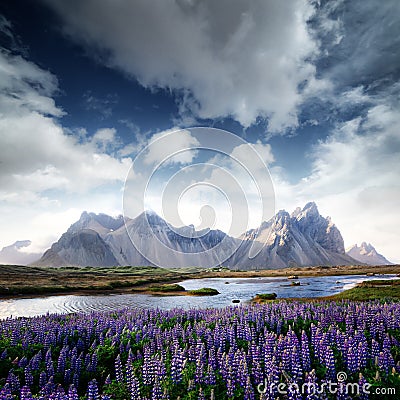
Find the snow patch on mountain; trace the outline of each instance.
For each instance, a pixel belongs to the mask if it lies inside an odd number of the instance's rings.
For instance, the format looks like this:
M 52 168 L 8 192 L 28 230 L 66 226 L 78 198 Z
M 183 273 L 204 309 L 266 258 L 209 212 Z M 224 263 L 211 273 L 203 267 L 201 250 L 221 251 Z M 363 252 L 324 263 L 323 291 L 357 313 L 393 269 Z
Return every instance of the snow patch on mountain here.
M 218 230 L 207 230 L 196 231 L 194 226 L 174 227 L 154 212 L 147 211 L 133 219 L 120 216 L 115 218 L 104 214 L 97 214 L 84 212 L 81 216 L 42 257 L 36 264 L 56 266 L 64 265 L 101 266 L 124 265 L 158 265 L 166 267 L 175 267 L 196 266 L 207 267 L 221 264 L 234 268 L 246 269 L 261 268 L 280 268 L 298 266 L 325 265 L 348 265 L 361 263 L 345 252 L 343 239 L 339 230 L 329 217 L 325 218 L 321 216 L 315 203 L 311 202 L 302 208 L 298 208 L 291 214 L 282 209 L 271 219 L 262 223 L 259 228 L 247 231 L 239 238 L 234 238 Z

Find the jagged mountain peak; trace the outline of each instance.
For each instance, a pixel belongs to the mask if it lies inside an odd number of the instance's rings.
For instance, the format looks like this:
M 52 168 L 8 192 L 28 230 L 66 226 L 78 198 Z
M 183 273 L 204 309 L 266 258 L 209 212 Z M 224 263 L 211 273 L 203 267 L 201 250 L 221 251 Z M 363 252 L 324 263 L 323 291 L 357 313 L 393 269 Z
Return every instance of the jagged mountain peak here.
M 147 219 L 148 223 L 152 225 L 166 225 L 167 223 L 163 218 L 154 211 L 152 210 L 145 210 L 145 211 L 141 213 L 138 217 L 134 218 L 137 220 L 142 219 Z
M 315 211 L 318 212 L 318 208 L 315 202 L 313 201 L 311 201 L 307 203 L 306 204 L 303 208 L 303 211 L 305 211 L 309 210 L 315 212 Z
M 308 202 L 303 208 L 300 212 L 296 212 L 297 208 L 294 213 L 297 220 L 306 219 L 304 218 L 311 219 L 317 219 L 321 217 L 317 206 L 315 202 Z
M 275 218 L 275 220 L 286 220 L 290 218 L 290 214 L 285 210 L 279 210 L 273 218 Z
M 375 248 L 369 243 L 365 242 L 362 242 L 360 246 L 361 249 L 367 253 L 372 252 L 376 252 Z M 357 244 L 356 245 L 357 247 Z
M 289 230 L 290 228 L 291 222 L 291 218 L 290 214 L 286 211 L 285 210 L 281 210 L 276 214 L 274 224 L 275 222 L 275 230 Z
M 155 212 L 151 210 L 146 210 L 128 222 L 127 227 L 129 230 L 132 227 L 137 230 L 143 231 L 143 232 L 156 229 L 169 229 L 170 225 L 160 216 Z
M 114 231 L 118 229 L 124 225 L 124 217 L 121 215 L 114 217 L 110 216 L 106 214 L 102 213 L 97 214 L 92 212 L 83 211 L 78 221 L 71 225 L 67 232 L 71 233 L 75 233 L 83 229 L 91 229 L 103 236 L 109 232 Z
M 353 258 L 360 262 L 371 265 L 388 265 L 393 264 L 382 255 L 378 253 L 374 246 L 366 242 L 362 242 L 360 246 L 356 244 L 347 249 L 346 253 Z
M 292 213 L 291 216 L 292 218 L 296 218 L 302 211 L 301 207 L 297 207 Z
M 350 255 L 345 253 L 342 235 L 330 217 L 326 218 L 320 215 L 315 202 L 309 202 L 303 208 L 299 207 L 291 214 L 284 210 L 278 211 L 275 216 L 261 224 L 258 228 L 249 230 L 238 239 L 233 238 L 221 231 L 208 229 L 197 231 L 194 226 L 174 227 L 153 211 L 147 210 L 132 219 L 120 217 L 114 218 L 106 215 L 84 212 L 79 219 L 42 258 L 41 264 L 50 263 L 60 266 L 64 263 L 80 265 L 109 265 L 114 263 L 122 265 L 161 265 L 167 267 L 180 267 L 192 265 L 207 267 L 220 264 L 220 260 L 227 260 L 224 265 L 231 267 L 248 268 L 281 268 L 293 265 L 303 266 L 310 265 L 349 265 L 359 263 Z M 369 248 L 370 244 L 362 243 L 364 250 Z
M 6 247 L 13 247 L 17 249 L 19 249 L 30 246 L 32 242 L 29 240 L 19 240 L 15 242 L 11 245 Z

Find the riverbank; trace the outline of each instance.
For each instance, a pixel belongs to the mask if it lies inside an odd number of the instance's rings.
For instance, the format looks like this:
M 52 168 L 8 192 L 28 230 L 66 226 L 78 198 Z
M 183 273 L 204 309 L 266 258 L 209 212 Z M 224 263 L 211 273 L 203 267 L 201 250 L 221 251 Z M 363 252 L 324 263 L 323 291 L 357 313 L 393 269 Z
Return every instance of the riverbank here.
M 400 300 L 400 279 L 392 280 L 383 280 L 376 280 L 372 281 L 362 282 L 358 284 L 353 288 L 334 295 L 324 297 L 324 299 L 329 300 L 348 300 L 357 301 L 380 300 Z
M 315 302 L 326 301 L 339 301 L 343 300 L 358 301 L 368 301 L 372 300 L 391 301 L 400 301 L 400 279 L 390 280 L 381 279 L 383 280 L 364 281 L 358 284 L 355 287 L 336 294 L 335 295 L 311 298 L 277 298 L 274 293 L 265 293 L 256 295 L 251 301 L 251 303 L 265 304 L 270 302 L 286 300 L 287 301 Z
M 291 277 L 289 276 L 304 277 L 327 276 L 343 275 L 400 274 L 400 265 L 382 266 L 349 266 L 289 268 L 285 269 L 249 271 L 241 271 L 222 269 L 204 269 L 198 268 L 166 269 L 155 267 L 74 267 L 52 268 L 0 265 L 0 297 L 4 298 L 25 297 L 60 294 L 96 294 L 147 293 L 150 286 L 157 284 L 175 283 L 189 279 L 218 278 Z

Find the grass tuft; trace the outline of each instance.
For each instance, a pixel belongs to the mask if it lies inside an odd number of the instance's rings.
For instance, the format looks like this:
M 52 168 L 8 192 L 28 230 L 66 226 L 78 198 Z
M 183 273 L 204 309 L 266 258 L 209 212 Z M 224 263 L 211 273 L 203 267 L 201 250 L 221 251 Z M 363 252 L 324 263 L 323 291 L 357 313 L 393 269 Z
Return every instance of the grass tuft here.
M 217 290 L 212 288 L 202 288 L 200 289 L 190 290 L 188 293 L 192 295 L 205 296 L 211 296 L 220 294 L 221 293 Z

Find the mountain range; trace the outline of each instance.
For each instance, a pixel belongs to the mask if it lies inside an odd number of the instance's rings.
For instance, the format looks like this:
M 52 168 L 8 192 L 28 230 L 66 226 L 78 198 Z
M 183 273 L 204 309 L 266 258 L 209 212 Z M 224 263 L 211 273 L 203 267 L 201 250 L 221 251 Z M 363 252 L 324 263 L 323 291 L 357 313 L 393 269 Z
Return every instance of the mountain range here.
M 340 232 L 331 219 L 321 216 L 315 203 L 310 201 L 304 208 L 298 208 L 291 214 L 285 211 L 280 211 L 270 220 L 262 223 L 258 229 L 252 229 L 246 232 L 239 238 L 232 237 L 219 230 L 210 230 L 196 231 L 194 226 L 174 227 L 153 212 L 146 211 L 133 219 L 120 216 L 116 218 L 107 215 L 83 212 L 79 220 L 72 225 L 43 255 L 34 265 L 59 266 L 65 265 L 88 266 L 140 265 L 156 265 L 166 267 L 176 267 L 197 266 L 206 267 L 222 265 L 232 268 L 245 269 L 280 268 L 296 266 L 329 265 L 347 265 L 376 263 L 377 258 L 359 258 L 359 252 L 352 250 L 350 254 L 345 251 L 343 239 Z M 388 262 L 382 255 L 378 264 L 387 264 Z
M 3 247 L 0 251 L 0 264 L 19 265 L 27 265 L 39 259 L 42 254 L 30 251 L 29 252 L 29 248 L 32 244 L 30 240 L 19 240 L 10 245 Z
M 389 262 L 383 255 L 379 254 L 376 250 L 370 243 L 362 242 L 360 246 L 356 244 L 347 249 L 346 253 L 350 256 L 359 261 L 366 264 L 373 265 L 389 265 L 393 263 Z

